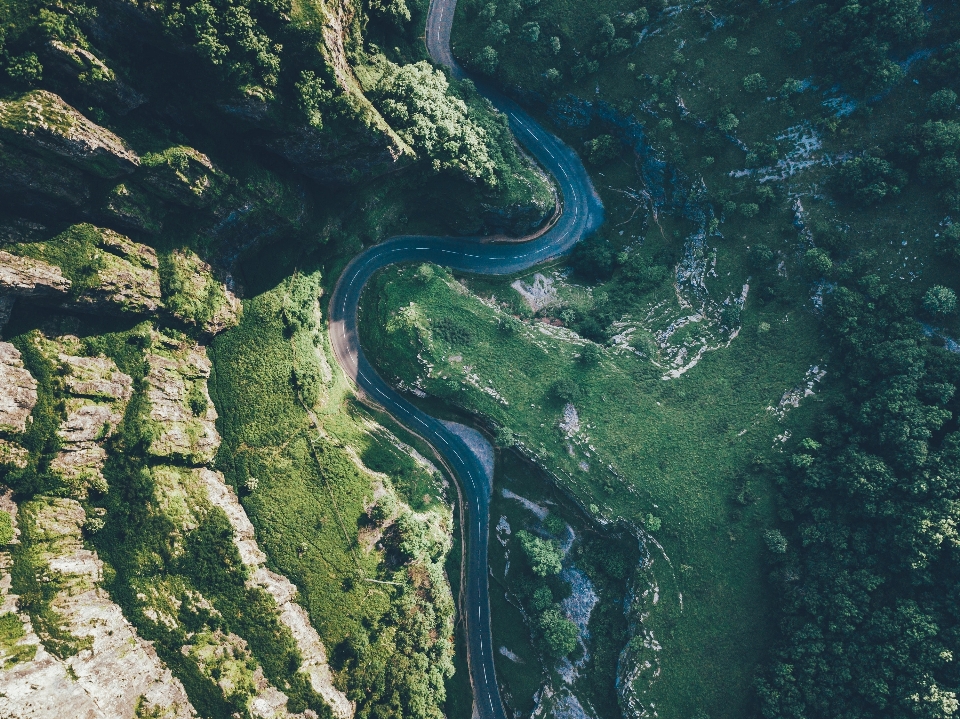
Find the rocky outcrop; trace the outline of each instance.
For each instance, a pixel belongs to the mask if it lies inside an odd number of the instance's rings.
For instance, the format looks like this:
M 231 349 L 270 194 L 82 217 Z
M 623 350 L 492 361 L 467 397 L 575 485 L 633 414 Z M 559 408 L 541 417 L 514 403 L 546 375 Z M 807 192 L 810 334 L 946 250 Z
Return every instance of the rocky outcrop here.
M 71 285 L 70 280 L 65 277 L 60 268 L 32 258 L 19 256 L 0 250 L 0 295 L 11 295 L 21 297 L 40 297 L 66 294 Z
M 242 304 L 225 285 L 214 278 L 212 267 L 190 250 L 175 250 L 169 257 L 164 269 L 164 302 L 168 311 L 179 319 L 191 325 L 200 326 L 209 334 L 216 334 L 238 323 Z
M 37 382 L 24 367 L 20 352 L 11 344 L 0 341 L 0 433 L 23 433 L 26 429 L 27 421 L 37 401 Z
M 288 161 L 299 171 L 311 178 L 327 185 L 336 186 L 349 185 L 385 174 L 402 166 L 404 158 L 410 159 L 411 155 L 405 153 L 403 146 L 392 141 L 386 132 L 379 133 L 373 130 L 353 133 L 319 131 L 309 127 L 302 127 L 294 133 L 269 141 L 268 147 Z
M 81 47 L 74 43 L 53 39 L 48 42 L 45 50 L 46 68 L 51 68 L 61 79 L 72 81 L 70 86 L 86 90 L 85 95 L 124 114 L 146 103 L 146 98 L 119 79 L 114 71 L 107 66 L 105 62 L 88 49 Z
M 189 207 L 206 207 L 217 197 L 219 179 L 222 175 L 213 165 L 207 156 L 191 147 L 183 146 L 174 146 L 161 152 L 145 155 L 142 160 L 144 170 L 141 177 L 143 185 L 163 199 Z
M 140 164 L 139 156 L 113 133 L 89 120 L 55 94 L 42 90 L 34 90 L 14 100 L 0 101 L 0 134 L 4 139 L 38 152 L 42 152 L 68 162 L 102 177 L 112 178 L 133 172 Z
M 141 639 L 118 607 L 99 586 L 102 579 L 102 564 L 95 552 L 84 549 L 80 531 L 86 517 L 82 506 L 74 500 L 59 498 L 37 498 L 18 514 L 19 521 L 33 524 L 26 528 L 33 541 L 32 549 L 40 555 L 50 577 L 57 579 L 57 591 L 48 609 L 56 615 L 62 631 L 75 639 L 80 650 L 67 657 L 56 656 L 42 646 L 27 616 L 21 615 L 25 631 L 19 645 L 30 644 L 36 647 L 32 661 L 20 661 L 0 671 L 0 716 L 16 719 L 61 719 L 72 716 L 87 719 L 132 719 L 144 716 L 160 716 L 171 719 L 187 719 L 197 716 L 182 685 L 163 664 L 150 644 Z M 3 608 L 7 613 L 16 606 L 16 598 L 6 592 Z
M 160 307 L 161 294 L 156 253 L 152 248 L 135 242 L 111 230 L 84 224 L 74 226 L 58 236 L 45 242 L 11 245 L 12 253 L 0 250 L 0 294 L 60 302 L 65 309 L 77 311 L 128 312 L 138 314 L 154 314 Z M 70 275 L 79 281 L 75 284 L 70 281 Z M 68 294 L 74 295 L 68 302 Z
M 35 154 L 23 150 L 8 142 L 0 142 L 0 192 L 21 207 L 42 211 L 48 211 L 69 208 L 80 211 L 90 202 L 90 190 L 88 181 L 82 172 L 70 166 L 46 160 Z
M 146 394 L 149 405 L 149 420 L 153 429 L 153 437 L 148 451 L 151 455 L 200 465 L 211 462 L 220 443 L 220 438 L 215 427 L 217 414 L 208 394 L 206 381 L 210 374 L 211 364 L 203 347 L 186 343 L 180 343 L 161 338 L 166 345 L 162 353 L 149 353 L 146 358 L 149 368 L 146 380 Z
M 158 234 L 163 227 L 157 211 L 150 199 L 142 192 L 134 186 L 121 183 L 113 188 L 108 194 L 102 209 L 103 214 L 111 220 L 126 229 L 149 234 Z
M 132 394 L 132 380 L 130 376 L 120 371 L 112 360 L 103 356 L 95 357 L 83 357 L 60 353 L 58 358 L 62 366 L 67 368 L 64 383 L 69 392 L 76 396 L 127 402 Z
M 260 587 L 272 596 L 279 608 L 281 621 L 292 633 L 302 658 L 300 669 L 310 678 L 311 686 L 326 702 L 337 719 L 350 719 L 354 715 L 355 705 L 335 686 L 322 641 L 310 622 L 306 610 L 295 601 L 297 588 L 286 578 L 265 568 L 266 556 L 256 543 L 254 528 L 232 488 L 224 483 L 222 474 L 206 469 L 200 469 L 200 476 L 205 486 L 210 503 L 224 511 L 234 531 L 234 541 L 243 562 L 251 572 L 248 584 Z
M 50 470 L 60 476 L 74 498 L 85 499 L 90 487 L 104 494 L 109 488 L 101 470 L 108 456 L 102 444 L 114 433 L 122 420 L 126 405 L 132 394 L 132 378 L 119 370 L 113 360 L 103 356 L 95 357 L 75 356 L 62 351 L 74 343 L 68 338 L 61 338 L 61 343 L 51 343 L 56 352 L 56 360 L 66 394 L 63 403 L 65 416 L 58 430 L 62 448 L 50 463 Z

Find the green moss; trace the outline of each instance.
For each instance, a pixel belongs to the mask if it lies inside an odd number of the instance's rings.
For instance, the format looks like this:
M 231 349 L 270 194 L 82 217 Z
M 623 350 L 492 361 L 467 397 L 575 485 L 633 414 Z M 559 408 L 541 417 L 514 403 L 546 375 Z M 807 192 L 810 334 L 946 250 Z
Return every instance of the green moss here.
M 216 281 L 212 275 L 209 266 L 190 250 L 176 250 L 169 253 L 162 253 L 159 257 L 159 265 L 162 295 L 165 307 L 177 317 L 193 325 L 202 326 L 212 321 L 228 303 L 222 284 Z
M 3 669 L 7 670 L 19 663 L 28 662 L 34 658 L 37 648 L 35 644 L 22 645 L 18 643 L 26 636 L 22 621 L 15 612 L 0 615 L 0 651 L 4 656 Z
M 19 511 L 20 544 L 15 545 L 12 553 L 13 565 L 11 572 L 13 592 L 19 595 L 18 608 L 29 615 L 34 629 L 46 650 L 60 658 L 65 659 L 91 647 L 93 641 L 91 637 L 76 637 L 64 628 L 62 619 L 52 606 L 52 602 L 60 592 L 67 589 L 66 583 L 59 574 L 51 569 L 48 562 L 58 537 L 48 536 L 38 524 L 38 514 L 51 499 L 40 498 L 20 504 Z

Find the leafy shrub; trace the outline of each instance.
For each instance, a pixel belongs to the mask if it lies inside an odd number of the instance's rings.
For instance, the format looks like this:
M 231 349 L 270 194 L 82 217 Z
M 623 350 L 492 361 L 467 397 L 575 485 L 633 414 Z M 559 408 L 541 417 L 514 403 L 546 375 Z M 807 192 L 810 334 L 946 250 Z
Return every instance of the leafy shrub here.
M 579 385 L 571 380 L 566 378 L 560 378 L 551 385 L 551 393 L 554 397 L 563 402 L 574 402 L 580 399 L 581 395 L 581 390 Z
M 565 617 L 556 609 L 547 609 L 538 620 L 538 627 L 543 636 L 545 647 L 550 654 L 556 658 L 565 657 L 576 649 L 579 634 L 577 626 Z
M 837 174 L 837 184 L 839 191 L 864 204 L 877 204 L 887 196 L 899 194 L 907 179 L 905 173 L 895 168 L 886 160 L 868 155 L 865 155 L 846 162 L 841 165 Z
M 449 344 L 456 346 L 468 346 L 474 341 L 474 334 L 471 328 L 462 322 L 461 318 L 448 316 L 440 318 L 432 323 L 432 328 L 433 334 Z
M 610 134 L 603 134 L 586 142 L 585 147 L 588 161 L 592 164 L 597 165 L 601 165 L 615 158 L 618 153 L 617 141 Z
M 545 540 L 535 536 L 524 530 L 520 530 L 515 535 L 520 545 L 533 573 L 540 577 L 546 577 L 552 575 L 559 574 L 562 568 L 561 562 L 562 554 L 558 543 L 553 540 Z
M 954 291 L 944 286 L 938 285 L 930 288 L 924 295 L 923 300 L 923 306 L 926 311 L 934 315 L 945 315 L 953 313 L 956 309 L 957 305 L 957 298 Z

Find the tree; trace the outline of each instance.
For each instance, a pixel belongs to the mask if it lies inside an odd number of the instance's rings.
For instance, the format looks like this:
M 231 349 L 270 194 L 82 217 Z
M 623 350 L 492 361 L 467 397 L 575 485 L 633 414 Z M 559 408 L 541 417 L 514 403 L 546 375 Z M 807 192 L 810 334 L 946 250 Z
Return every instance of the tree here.
M 766 89 L 766 81 L 760 73 L 753 73 L 743 78 L 743 86 L 746 91 L 751 93 L 760 92 Z
M 597 19 L 597 23 L 598 33 L 602 40 L 608 42 L 612 40 L 616 33 L 616 29 L 609 16 L 610 15 L 602 14 Z
M 535 610 L 542 612 L 550 608 L 554 602 L 554 598 L 552 592 L 549 587 L 544 585 L 537 588 L 533 593 L 531 600 L 531 604 Z
M 827 275 L 833 267 L 833 263 L 828 253 L 820 248 L 810 248 L 804 255 L 804 265 L 815 277 L 822 277 Z
M 602 352 L 598 345 L 592 342 L 581 347 L 579 360 L 583 364 L 589 366 L 593 366 L 599 363 L 602 358 Z
M 739 126 L 739 120 L 731 111 L 720 115 L 717 121 L 718 127 L 722 132 L 728 133 L 735 129 Z
M 776 529 L 770 529 L 763 532 L 763 536 L 764 542 L 771 553 L 778 555 L 782 555 L 786 553 L 788 548 L 788 542 L 780 531 Z
M 499 62 L 498 53 L 493 47 L 488 45 L 483 48 L 474 56 L 472 64 L 475 69 L 481 73 L 487 75 L 492 75 L 496 72 Z
M 435 171 L 455 170 L 491 186 L 498 184 L 486 131 L 471 119 L 466 103 L 451 91 L 445 75 L 424 61 L 402 67 L 381 58 L 379 65 L 382 75 L 370 97 L 402 138 L 419 153 L 428 159 Z
M 576 649 L 579 633 L 577 625 L 562 615 L 559 610 L 554 608 L 546 610 L 541 616 L 538 622 L 539 628 L 543 636 L 547 651 L 554 657 L 559 659 L 568 655 Z
M 745 217 L 750 218 L 756 216 L 759 212 L 759 206 L 755 203 L 741 203 L 738 208 L 739 213 Z
M 536 22 L 532 21 L 524 23 L 521 30 L 521 37 L 527 42 L 532 44 L 538 42 L 540 35 L 540 25 Z
M 551 388 L 551 393 L 558 399 L 564 402 L 573 402 L 579 399 L 581 395 L 581 391 L 579 386 L 571 380 L 566 378 L 560 378 L 554 382 Z
M 553 540 L 545 540 L 535 536 L 525 530 L 521 530 L 516 533 L 517 538 L 534 574 L 541 577 L 559 574 L 562 568 L 562 554 L 559 544 Z
M 956 110 L 958 97 L 956 93 L 949 89 L 942 89 L 932 94 L 927 104 L 927 108 L 930 113 L 937 116 L 943 116 L 953 114 Z
M 498 447 L 507 448 L 513 447 L 516 443 L 516 437 L 514 432 L 509 427 L 503 426 L 499 426 L 496 431 L 495 436 L 495 441 Z
M 510 33 L 509 25 L 503 21 L 498 19 L 493 22 L 486 30 L 486 37 L 491 44 L 503 44 Z
M 561 47 L 561 42 L 558 36 L 552 36 L 549 40 L 549 44 L 550 48 L 554 55 L 559 54 Z
M 5 546 L 11 543 L 14 537 L 14 530 L 10 514 L 5 511 L 0 511 L 0 546 Z
M 306 70 L 301 72 L 301 79 L 295 86 L 298 100 L 298 106 L 306 117 L 309 124 L 316 129 L 322 129 L 323 125 L 322 109 L 329 104 L 333 96 L 331 92 L 325 88 L 323 80 L 312 71 Z
M 618 153 L 617 144 L 614 138 L 608 134 L 603 134 L 586 142 L 585 146 L 587 154 L 587 158 L 590 163 L 596 165 L 601 165 L 615 158 Z
M 931 314 L 940 316 L 951 314 L 956 310 L 957 304 L 957 298 L 954 291 L 944 286 L 938 285 L 930 288 L 924 295 L 923 300 L 923 306 L 925 310 Z
M 865 155 L 846 162 L 840 166 L 837 176 L 838 188 L 841 192 L 864 204 L 876 204 L 889 195 L 898 195 L 907 180 L 905 173 L 895 168 L 886 160 L 869 155 Z

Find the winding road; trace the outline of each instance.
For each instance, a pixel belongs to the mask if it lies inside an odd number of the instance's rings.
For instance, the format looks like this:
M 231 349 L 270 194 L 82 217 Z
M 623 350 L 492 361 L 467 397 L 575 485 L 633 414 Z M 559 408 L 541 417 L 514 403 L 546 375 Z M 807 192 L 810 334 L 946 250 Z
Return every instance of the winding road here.
M 459 481 L 465 512 L 466 565 L 463 594 L 469 670 L 474 694 L 474 719 L 506 719 L 496 680 L 490 621 L 488 575 L 489 504 L 492 488 L 479 461 L 462 440 L 443 425 L 408 402 L 375 372 L 361 350 L 357 328 L 358 306 L 363 287 L 375 272 L 394 263 L 432 263 L 465 272 L 496 275 L 515 273 L 569 252 L 576 242 L 599 227 L 603 219 L 603 207 L 579 158 L 572 150 L 538 124 L 517 105 L 480 81 L 476 87 L 505 115 L 516 138 L 554 178 L 563 198 L 563 213 L 549 229 L 533 239 L 520 243 L 494 243 L 484 238 L 395 236 L 359 254 L 343 271 L 331 297 L 329 311 L 330 338 L 337 361 L 368 398 L 380 405 L 398 421 L 426 440 L 443 457 Z M 453 58 L 450 43 L 456 0 L 431 0 L 426 26 L 426 43 L 430 56 L 457 77 L 467 77 Z

